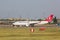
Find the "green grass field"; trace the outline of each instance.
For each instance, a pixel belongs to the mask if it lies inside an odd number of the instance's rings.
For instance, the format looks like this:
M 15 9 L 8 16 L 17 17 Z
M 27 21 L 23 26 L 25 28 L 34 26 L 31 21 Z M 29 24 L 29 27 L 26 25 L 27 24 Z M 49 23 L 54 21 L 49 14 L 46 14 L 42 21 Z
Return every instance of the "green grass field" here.
M 53 28 L 55 27 L 45 27 L 47 28 L 43 31 L 39 30 L 39 27 L 34 27 L 34 30 L 36 31 L 32 32 L 30 31 L 30 27 L 20 27 L 16 28 L 0 28 L 0 40 L 60 40 L 60 28 L 58 27 Z

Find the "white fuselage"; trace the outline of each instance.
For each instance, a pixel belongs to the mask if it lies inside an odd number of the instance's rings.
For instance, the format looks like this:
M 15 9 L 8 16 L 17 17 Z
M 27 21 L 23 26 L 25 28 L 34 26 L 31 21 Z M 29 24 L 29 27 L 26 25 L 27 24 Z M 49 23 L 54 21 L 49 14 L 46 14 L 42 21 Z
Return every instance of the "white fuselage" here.
M 23 25 L 28 26 L 31 24 L 45 24 L 49 22 L 47 21 L 16 21 L 18 22 L 14 22 L 13 25 L 21 25 L 19 26 Z
M 22 21 L 14 22 L 13 25 L 21 25 L 19 26 L 23 25 L 28 26 L 32 25 L 33 26 L 35 24 L 47 24 L 48 22 L 52 22 L 53 18 L 54 15 L 52 13 L 51 15 L 47 17 L 45 21 Z

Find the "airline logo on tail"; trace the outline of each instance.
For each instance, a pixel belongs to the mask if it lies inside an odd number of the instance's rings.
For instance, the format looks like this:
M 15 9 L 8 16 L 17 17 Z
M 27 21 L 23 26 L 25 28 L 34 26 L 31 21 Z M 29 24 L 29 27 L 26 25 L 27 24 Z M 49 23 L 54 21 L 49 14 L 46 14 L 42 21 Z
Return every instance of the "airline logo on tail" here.
M 54 15 L 52 13 L 46 20 L 46 21 L 51 22 L 52 22 L 53 18 Z

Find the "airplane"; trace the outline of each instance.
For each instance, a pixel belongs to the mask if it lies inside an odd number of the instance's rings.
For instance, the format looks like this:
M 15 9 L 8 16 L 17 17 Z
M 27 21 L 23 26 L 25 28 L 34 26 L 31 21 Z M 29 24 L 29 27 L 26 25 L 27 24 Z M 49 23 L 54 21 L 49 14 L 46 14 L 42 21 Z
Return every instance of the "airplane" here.
M 34 26 L 36 24 L 46 24 L 50 22 L 52 22 L 53 18 L 54 15 L 52 13 L 50 16 L 43 21 L 18 21 L 13 23 L 13 26 L 28 26 L 26 27 L 30 26 Z

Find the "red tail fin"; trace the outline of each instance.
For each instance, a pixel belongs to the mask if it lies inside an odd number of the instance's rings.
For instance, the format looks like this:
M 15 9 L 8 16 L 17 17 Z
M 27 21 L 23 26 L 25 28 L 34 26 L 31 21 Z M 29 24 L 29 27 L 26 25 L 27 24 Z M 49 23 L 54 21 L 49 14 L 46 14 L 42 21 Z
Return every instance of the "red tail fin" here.
M 52 13 L 46 20 L 46 21 L 51 22 L 52 22 L 53 18 L 54 15 Z

